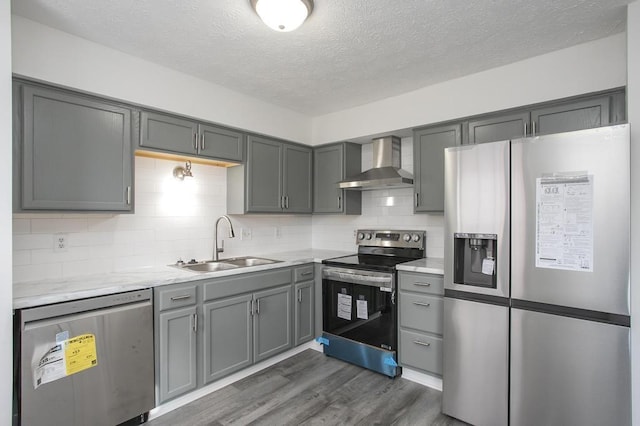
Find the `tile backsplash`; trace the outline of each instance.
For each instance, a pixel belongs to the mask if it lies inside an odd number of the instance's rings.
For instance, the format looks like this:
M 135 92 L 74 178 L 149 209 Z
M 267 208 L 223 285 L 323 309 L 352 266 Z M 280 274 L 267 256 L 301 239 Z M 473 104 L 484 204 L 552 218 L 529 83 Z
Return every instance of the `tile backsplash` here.
M 173 168 L 184 163 L 165 160 L 135 157 L 135 214 L 51 214 L 45 213 L 13 214 L 13 275 L 15 283 L 51 278 L 58 279 L 72 276 L 119 271 L 135 268 L 166 265 L 181 259 L 210 259 L 212 255 L 214 221 L 226 212 L 226 168 L 195 164 L 191 167 L 194 177 L 179 182 L 172 177 Z M 228 257 L 313 248 L 355 251 L 354 230 L 360 228 L 419 229 L 427 231 L 427 256 L 443 257 L 443 215 L 413 215 L 413 189 L 400 189 L 364 191 L 362 216 L 322 215 L 231 215 L 236 237 L 229 240 L 226 222 L 220 223 L 219 240 L 224 239 L 225 251 L 220 257 Z M 402 142 L 402 162 L 404 170 L 412 171 L 412 138 L 404 138 Z M 363 171 L 372 165 L 372 145 L 367 143 L 363 148 Z M 65 248 L 53 250 L 58 237 L 64 237 Z

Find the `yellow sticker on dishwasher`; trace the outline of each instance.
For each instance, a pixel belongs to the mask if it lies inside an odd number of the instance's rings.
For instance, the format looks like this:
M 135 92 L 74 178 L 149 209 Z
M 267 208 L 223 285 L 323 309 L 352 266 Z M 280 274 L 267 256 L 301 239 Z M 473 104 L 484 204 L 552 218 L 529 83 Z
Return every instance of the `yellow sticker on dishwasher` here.
M 91 334 L 84 334 L 72 338 L 65 341 L 65 353 L 66 375 L 71 375 L 95 366 L 97 365 L 97 356 L 95 340 L 95 335 Z

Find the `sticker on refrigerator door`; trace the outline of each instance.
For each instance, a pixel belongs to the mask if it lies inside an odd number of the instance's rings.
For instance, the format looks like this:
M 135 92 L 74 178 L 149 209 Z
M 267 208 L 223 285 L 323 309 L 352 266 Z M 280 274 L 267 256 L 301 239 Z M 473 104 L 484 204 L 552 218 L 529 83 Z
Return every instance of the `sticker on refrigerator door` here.
M 495 266 L 495 260 L 491 258 L 484 258 L 482 262 L 482 271 L 481 269 L 482 274 L 488 275 L 492 275 L 494 274 Z
M 357 318 L 367 320 L 368 318 L 368 305 L 367 300 L 361 299 L 356 301 Z
M 557 173 L 549 177 L 536 178 L 536 228 L 535 267 L 542 268 L 589 272 L 593 272 L 593 175 L 574 173 Z
M 352 296 L 342 293 L 338 293 L 337 304 L 337 317 L 347 320 L 351 320 L 352 300 Z
M 69 339 L 57 342 L 52 345 L 38 347 L 34 354 L 34 359 L 32 363 L 33 379 L 34 390 L 40 386 L 79 372 L 97 365 L 97 355 L 95 343 L 95 336 L 92 334 L 84 334 Z

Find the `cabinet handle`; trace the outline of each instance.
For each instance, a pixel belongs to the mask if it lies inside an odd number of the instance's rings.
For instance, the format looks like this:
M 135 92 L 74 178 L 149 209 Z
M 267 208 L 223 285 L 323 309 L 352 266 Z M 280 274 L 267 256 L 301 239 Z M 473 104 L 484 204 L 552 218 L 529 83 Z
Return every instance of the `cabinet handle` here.
M 194 321 L 193 330 L 195 332 L 197 332 L 198 326 L 198 318 L 197 314 L 193 314 Z
M 256 314 L 259 315 L 260 313 L 260 299 L 257 299 L 256 302 Z
M 414 305 L 422 306 L 427 307 L 431 306 L 430 305 L 430 303 L 418 302 L 413 302 Z
M 415 195 L 415 207 L 419 207 L 419 193 L 416 192 Z
M 414 282 L 414 285 L 419 286 L 430 287 L 431 285 L 431 283 L 427 282 Z
M 249 313 L 252 317 L 254 315 L 253 306 L 254 301 L 252 300 L 250 300 Z
M 289 209 L 289 197 L 287 196 L 284 197 L 285 201 L 285 209 Z
M 300 302 L 301 304 L 302 300 L 302 294 L 301 289 L 298 289 L 298 302 Z
M 430 346 L 430 343 L 414 340 L 413 343 L 419 345 L 427 347 Z
M 280 199 L 280 208 L 283 209 L 284 209 L 284 196 L 281 196 Z
M 127 186 L 126 191 L 126 203 L 127 205 L 131 205 L 131 186 Z
M 536 132 L 536 123 L 533 119 L 532 121 L 532 136 L 535 136 Z
M 313 274 L 313 272 L 312 271 L 306 271 L 308 272 L 303 272 L 302 271 L 301 276 L 309 276 Z
M 205 142 L 205 136 L 203 132 L 200 136 L 201 141 L 200 145 L 201 147 L 201 151 L 204 151 L 206 149 Z
M 194 149 L 197 153 L 198 151 L 198 134 L 196 133 L 194 133 L 193 138 L 193 143 Z
M 338 210 L 340 210 L 342 208 L 341 203 L 341 198 L 340 196 L 336 197 L 338 198 Z
M 189 294 L 184 294 L 186 295 L 175 296 L 170 298 L 172 302 L 173 301 L 177 301 L 187 299 L 188 299 L 192 296 Z
M 527 132 L 528 124 L 525 120 L 524 123 L 524 134 L 525 138 L 527 136 Z

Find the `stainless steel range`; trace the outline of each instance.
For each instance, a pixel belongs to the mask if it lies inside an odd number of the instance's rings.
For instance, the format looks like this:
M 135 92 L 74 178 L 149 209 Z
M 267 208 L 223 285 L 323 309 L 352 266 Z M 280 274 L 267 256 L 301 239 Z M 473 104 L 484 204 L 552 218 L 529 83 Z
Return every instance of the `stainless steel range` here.
M 392 377 L 400 373 L 397 364 L 397 336 L 396 265 L 425 257 L 425 245 L 426 235 L 425 231 L 405 230 L 358 230 L 356 238 L 358 254 L 330 259 L 324 261 L 322 286 L 323 296 L 323 335 L 319 340 L 324 346 L 324 354 L 347 361 Z

